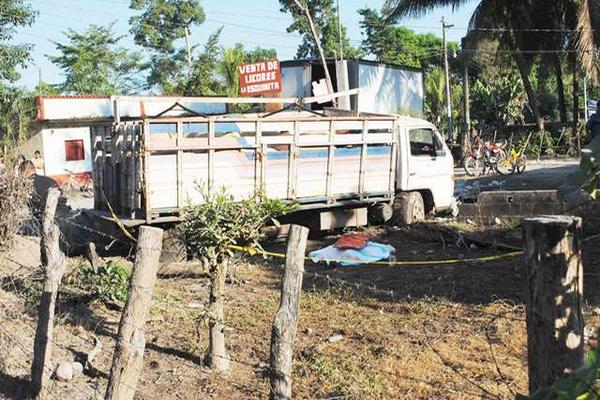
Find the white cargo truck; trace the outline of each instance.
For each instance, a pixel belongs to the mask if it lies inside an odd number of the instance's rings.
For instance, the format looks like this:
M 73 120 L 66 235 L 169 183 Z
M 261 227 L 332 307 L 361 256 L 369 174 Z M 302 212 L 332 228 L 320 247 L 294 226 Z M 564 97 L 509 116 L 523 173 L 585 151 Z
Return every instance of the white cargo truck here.
M 204 201 L 197 187 L 201 185 L 211 190 L 224 187 L 239 200 L 259 190 L 272 198 L 279 198 L 297 205 L 298 212 L 312 212 L 319 217 L 321 229 L 367 224 L 368 212 L 385 222 L 394 219 L 406 224 L 425 219 L 426 214 L 451 211 L 454 206 L 453 158 L 436 126 L 424 120 L 390 114 L 342 113 L 334 110 L 319 112 L 307 110 L 297 104 L 278 111 L 246 114 L 204 114 L 195 112 L 172 115 L 168 112 L 141 118 L 117 118 L 109 125 L 98 125 L 91 128 L 93 168 L 95 196 L 95 211 L 108 217 L 115 214 L 129 226 L 177 222 L 185 205 Z M 278 101 L 284 104 L 295 104 L 289 99 L 262 99 L 266 102 Z M 225 100 L 205 98 L 196 101 L 216 102 Z M 115 99 L 115 115 L 119 116 L 117 99 Z

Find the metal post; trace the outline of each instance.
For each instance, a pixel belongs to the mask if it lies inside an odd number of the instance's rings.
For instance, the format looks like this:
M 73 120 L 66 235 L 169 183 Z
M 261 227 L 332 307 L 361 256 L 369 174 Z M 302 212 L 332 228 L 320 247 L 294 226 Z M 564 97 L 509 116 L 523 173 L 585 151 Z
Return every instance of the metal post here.
M 468 41 L 463 38 L 462 43 L 462 51 L 463 73 L 463 98 L 464 120 L 462 136 L 460 141 L 461 149 L 461 154 L 463 157 L 466 153 L 471 140 L 470 135 L 470 115 L 469 70 L 468 64 L 470 55 L 468 53 L 466 49 Z
M 442 16 L 441 24 L 442 22 L 442 31 L 443 45 L 444 59 L 445 73 L 447 106 L 448 130 L 448 139 L 454 139 L 453 125 L 452 116 L 451 101 L 450 86 L 450 82 L 448 60 L 447 50 L 446 33 L 446 29 L 455 25 L 445 24 L 445 20 Z

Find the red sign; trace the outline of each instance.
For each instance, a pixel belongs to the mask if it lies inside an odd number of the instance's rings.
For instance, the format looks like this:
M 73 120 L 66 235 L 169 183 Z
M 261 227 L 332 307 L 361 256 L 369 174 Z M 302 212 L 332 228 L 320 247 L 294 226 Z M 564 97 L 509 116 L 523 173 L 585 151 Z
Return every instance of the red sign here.
M 267 93 L 281 92 L 281 73 L 279 60 L 273 60 L 271 61 L 265 61 L 247 64 L 243 64 L 239 66 L 240 82 L 240 94 L 243 96 L 249 96 Z

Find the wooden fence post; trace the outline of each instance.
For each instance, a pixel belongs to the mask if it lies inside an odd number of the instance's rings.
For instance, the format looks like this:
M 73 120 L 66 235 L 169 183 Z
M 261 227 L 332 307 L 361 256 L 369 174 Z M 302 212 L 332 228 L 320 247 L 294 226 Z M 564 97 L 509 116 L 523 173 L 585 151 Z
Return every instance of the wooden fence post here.
M 230 365 L 230 360 L 227 353 L 225 340 L 224 307 L 224 303 L 226 274 L 228 259 L 224 258 L 221 260 L 215 260 L 213 265 L 211 265 L 209 270 L 210 276 L 209 313 L 209 347 L 206 356 L 206 362 L 211 369 L 220 372 L 227 370 Z
M 65 255 L 61 252 L 59 244 L 60 231 L 54 219 L 60 193 L 57 188 L 51 188 L 48 192 L 42 216 L 42 226 L 40 252 L 45 275 L 43 290 L 38 311 L 38 322 L 35 335 L 34 350 L 34 356 L 32 366 L 32 393 L 39 399 L 45 398 L 47 385 L 54 368 L 51 359 L 54 315 L 58 288 L 65 271 Z
M 145 325 L 150 309 L 152 292 L 156 279 L 162 245 L 163 230 L 155 227 L 143 226 L 139 229 L 136 257 L 133 267 L 129 287 L 127 300 L 121 317 L 109 380 L 105 396 L 106 400 L 129 400 L 133 399 L 138 381 L 143 365 L 143 359 L 145 348 Z
M 286 255 L 285 270 L 282 284 L 280 306 L 274 318 L 271 337 L 270 356 L 271 371 L 270 384 L 270 400 L 291 400 L 292 392 L 292 382 L 291 378 L 292 368 L 293 343 L 296 333 L 299 314 L 300 297 L 304 270 L 304 257 L 309 229 L 298 225 L 292 225 L 289 232 Z
M 526 312 L 528 353 L 529 390 L 531 395 L 540 388 L 549 386 L 557 379 L 569 371 L 581 366 L 583 362 L 584 324 L 582 312 L 583 270 L 581 261 L 580 236 L 582 223 L 581 218 L 565 216 L 545 216 L 525 219 L 522 221 L 525 249 L 525 261 L 528 279 L 528 288 Z

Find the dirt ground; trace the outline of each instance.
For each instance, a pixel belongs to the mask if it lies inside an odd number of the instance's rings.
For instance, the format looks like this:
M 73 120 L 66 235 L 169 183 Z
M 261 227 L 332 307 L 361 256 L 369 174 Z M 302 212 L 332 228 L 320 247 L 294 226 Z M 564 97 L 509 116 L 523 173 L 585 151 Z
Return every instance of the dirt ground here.
M 524 303 L 526 285 L 521 258 L 509 258 L 484 263 L 468 262 L 448 265 L 331 267 L 307 264 L 301 301 L 299 328 L 294 350 L 293 388 L 296 399 L 431 399 L 514 398 L 514 393 L 526 393 L 527 385 Z M 282 260 L 239 257 L 233 263 L 239 283 L 227 285 L 226 317 L 228 349 L 232 361 L 231 370 L 223 375 L 212 374 L 203 364 L 202 359 L 208 345 L 208 330 L 201 316 L 208 297 L 208 280 L 205 276 L 184 274 L 158 280 L 146 333 L 147 344 L 143 370 L 136 399 L 265 399 L 268 394 L 267 372 L 271 323 L 279 302 L 279 287 L 282 269 Z M 30 273 L 38 264 L 36 239 L 20 237 L 14 250 L 1 257 L 0 323 L 0 398 L 17 399 L 26 397 L 36 319 L 35 300 L 28 297 L 26 288 Z M 93 334 L 101 340 L 103 349 L 95 364 L 97 371 L 88 372 L 69 382 L 52 381 L 51 398 L 89 399 L 103 396 L 106 385 L 120 312 L 86 298 L 61 295 L 58 301 L 54 360 L 81 360 L 93 347 Z M 471 258 L 507 252 L 484 244 L 472 246 L 451 233 L 440 234 L 439 225 L 431 223 L 410 228 L 368 229 L 374 240 L 394 245 L 397 260 Z M 600 323 L 599 247 L 590 240 L 584 243 L 585 293 L 586 326 L 593 327 Z M 443 223 L 443 232 L 467 232 L 481 240 L 520 245 L 520 230 L 507 227 L 482 227 Z M 312 250 L 336 240 L 334 235 L 309 242 Z M 70 267 L 75 268 L 84 261 L 71 258 Z M 283 251 L 284 244 L 270 246 L 272 251 Z

